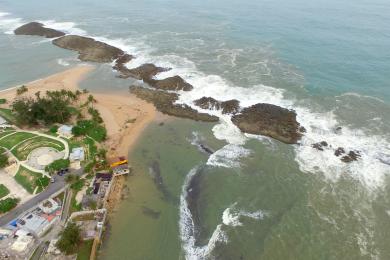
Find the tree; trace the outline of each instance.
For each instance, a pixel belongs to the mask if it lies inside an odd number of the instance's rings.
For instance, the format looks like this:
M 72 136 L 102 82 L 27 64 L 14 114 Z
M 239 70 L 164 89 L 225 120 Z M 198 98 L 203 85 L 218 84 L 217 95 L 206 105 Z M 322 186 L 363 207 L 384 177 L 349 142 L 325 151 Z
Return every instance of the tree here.
M 69 222 L 65 228 L 60 234 L 60 237 L 56 244 L 56 246 L 59 250 L 67 255 L 72 254 L 76 252 L 79 244 L 81 241 L 81 234 L 80 229 L 77 225 L 77 224 L 73 222 Z
M 16 198 L 12 198 L 10 197 L 3 200 L 0 200 L 0 213 L 4 213 L 7 212 L 15 207 L 19 201 L 20 200 Z
M 60 159 L 53 161 L 53 162 L 45 167 L 45 171 L 50 173 L 54 173 L 56 171 L 60 171 L 58 170 L 64 169 L 68 167 L 69 167 L 70 163 L 69 159 Z
M 8 159 L 7 154 L 6 156 L 3 152 L 3 154 L 0 154 L 0 168 L 3 168 L 8 165 Z

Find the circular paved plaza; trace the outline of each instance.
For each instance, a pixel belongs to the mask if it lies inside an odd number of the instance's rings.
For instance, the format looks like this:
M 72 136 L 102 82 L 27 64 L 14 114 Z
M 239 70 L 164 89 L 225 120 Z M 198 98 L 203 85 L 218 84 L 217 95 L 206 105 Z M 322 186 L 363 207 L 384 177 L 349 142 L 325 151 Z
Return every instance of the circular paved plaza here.
M 56 160 L 61 159 L 64 157 L 64 153 L 60 152 L 53 148 L 47 147 L 41 147 L 32 151 L 29 155 L 26 163 L 31 167 L 32 167 L 38 170 L 44 170 L 46 166 Z

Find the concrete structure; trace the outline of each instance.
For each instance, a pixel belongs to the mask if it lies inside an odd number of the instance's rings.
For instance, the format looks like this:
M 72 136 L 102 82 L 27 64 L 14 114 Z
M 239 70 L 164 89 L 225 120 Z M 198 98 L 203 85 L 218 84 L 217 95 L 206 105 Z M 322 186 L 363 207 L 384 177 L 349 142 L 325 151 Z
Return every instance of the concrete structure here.
M 18 220 L 17 223 L 17 227 L 33 233 L 37 235 L 38 236 L 44 232 L 45 228 L 45 227 L 49 225 L 49 221 L 45 218 L 39 215 L 35 212 L 30 212 L 23 217 Z
M 80 161 L 84 161 L 85 157 L 84 151 L 83 147 L 76 147 L 78 148 L 73 148 L 71 153 L 70 154 L 69 158 L 71 162 Z
M 0 116 L 0 125 L 4 125 L 8 123 L 7 122 L 4 118 Z
M 121 165 L 114 167 L 112 167 L 112 168 L 114 175 L 118 176 L 121 175 L 126 175 L 130 173 L 130 170 L 127 164 L 123 164 L 125 165 Z
M 39 205 L 39 208 L 46 214 L 51 214 L 55 213 L 55 211 L 59 210 L 61 208 L 59 204 L 54 200 L 50 198 L 49 199 L 43 202 Z
M 73 127 L 74 126 L 66 125 L 62 125 L 58 128 L 57 133 L 57 134 L 66 138 L 70 138 L 73 137 L 72 131 Z
M 11 249 L 17 252 L 25 252 L 28 248 L 33 242 L 34 241 L 34 237 L 28 232 L 24 230 L 18 230 L 15 232 L 15 236 L 17 237 L 15 242 L 12 244 Z

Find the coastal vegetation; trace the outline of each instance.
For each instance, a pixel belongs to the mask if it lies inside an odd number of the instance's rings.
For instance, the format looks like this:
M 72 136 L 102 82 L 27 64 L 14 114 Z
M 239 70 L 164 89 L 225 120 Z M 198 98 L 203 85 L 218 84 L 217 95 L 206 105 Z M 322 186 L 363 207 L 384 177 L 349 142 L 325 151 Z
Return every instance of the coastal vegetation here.
M 16 181 L 17 182 L 27 191 L 31 194 L 33 194 L 36 189 L 36 193 L 43 191 L 46 186 L 48 186 L 49 182 L 49 178 L 37 172 L 34 172 L 22 166 L 20 166 L 18 171 L 14 177 Z
M 6 165 L 7 167 L 8 161 L 8 156 L 6 154 L 5 155 L 1 149 L 0 150 L 0 169 L 5 167 Z
M 2 98 L 0 98 L 0 105 L 3 104 L 4 104 L 8 101 L 6 99 Z
M 11 192 L 9 190 L 5 185 L 1 184 L 0 184 L 0 199 L 1 199 L 6 196 Z
M 0 200 L 0 214 L 5 213 L 9 211 L 15 207 L 19 201 L 19 199 L 15 198 L 7 198 L 3 200 Z
M 37 124 L 51 125 L 55 123 L 66 123 L 72 116 L 72 103 L 78 99 L 77 93 L 63 89 L 58 91 L 47 91 L 43 97 L 40 92 L 36 92 L 34 97 L 26 97 L 18 98 L 12 103 L 11 108 L 15 115 L 17 122 L 24 125 L 39 125 Z
M 107 132 L 104 126 L 99 123 L 98 121 L 92 120 L 80 120 L 79 122 L 78 120 L 76 126 L 73 127 L 72 132 L 74 136 L 88 136 L 95 140 L 95 141 L 100 142 L 105 140 L 107 135 Z
M 59 240 L 56 244 L 56 246 L 59 250 L 67 255 L 77 252 L 77 250 L 81 241 L 81 231 L 77 224 L 73 222 L 69 222 L 65 228 L 61 231 Z
M 18 96 L 19 95 L 23 95 L 22 94 L 27 92 L 28 90 L 28 88 L 24 85 L 20 86 L 22 87 L 17 88 L 16 92 Z
M 51 173 L 51 174 L 62 169 L 69 167 L 70 163 L 69 159 L 59 159 L 52 162 L 52 163 L 45 167 L 45 171 Z

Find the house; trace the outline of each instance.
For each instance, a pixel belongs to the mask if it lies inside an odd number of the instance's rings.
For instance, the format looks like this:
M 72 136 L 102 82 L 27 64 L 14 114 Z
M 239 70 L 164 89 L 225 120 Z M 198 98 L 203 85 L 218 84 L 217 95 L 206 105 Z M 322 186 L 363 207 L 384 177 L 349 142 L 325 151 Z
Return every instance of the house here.
M 17 226 L 27 231 L 32 232 L 39 236 L 45 228 L 49 223 L 49 221 L 45 218 L 41 216 L 40 216 L 34 212 L 32 212 L 27 214 L 22 218 L 17 221 Z
M 73 126 L 69 125 L 62 125 L 58 128 L 57 133 L 57 134 L 66 138 L 71 138 L 73 136 L 72 132 Z
M 49 199 L 43 202 L 39 205 L 39 208 L 46 214 L 51 214 L 60 209 L 60 205 L 54 200 L 50 198 Z
M 71 162 L 82 161 L 84 161 L 85 158 L 84 149 L 83 147 L 76 147 L 78 148 L 73 148 L 70 154 L 69 158 Z

